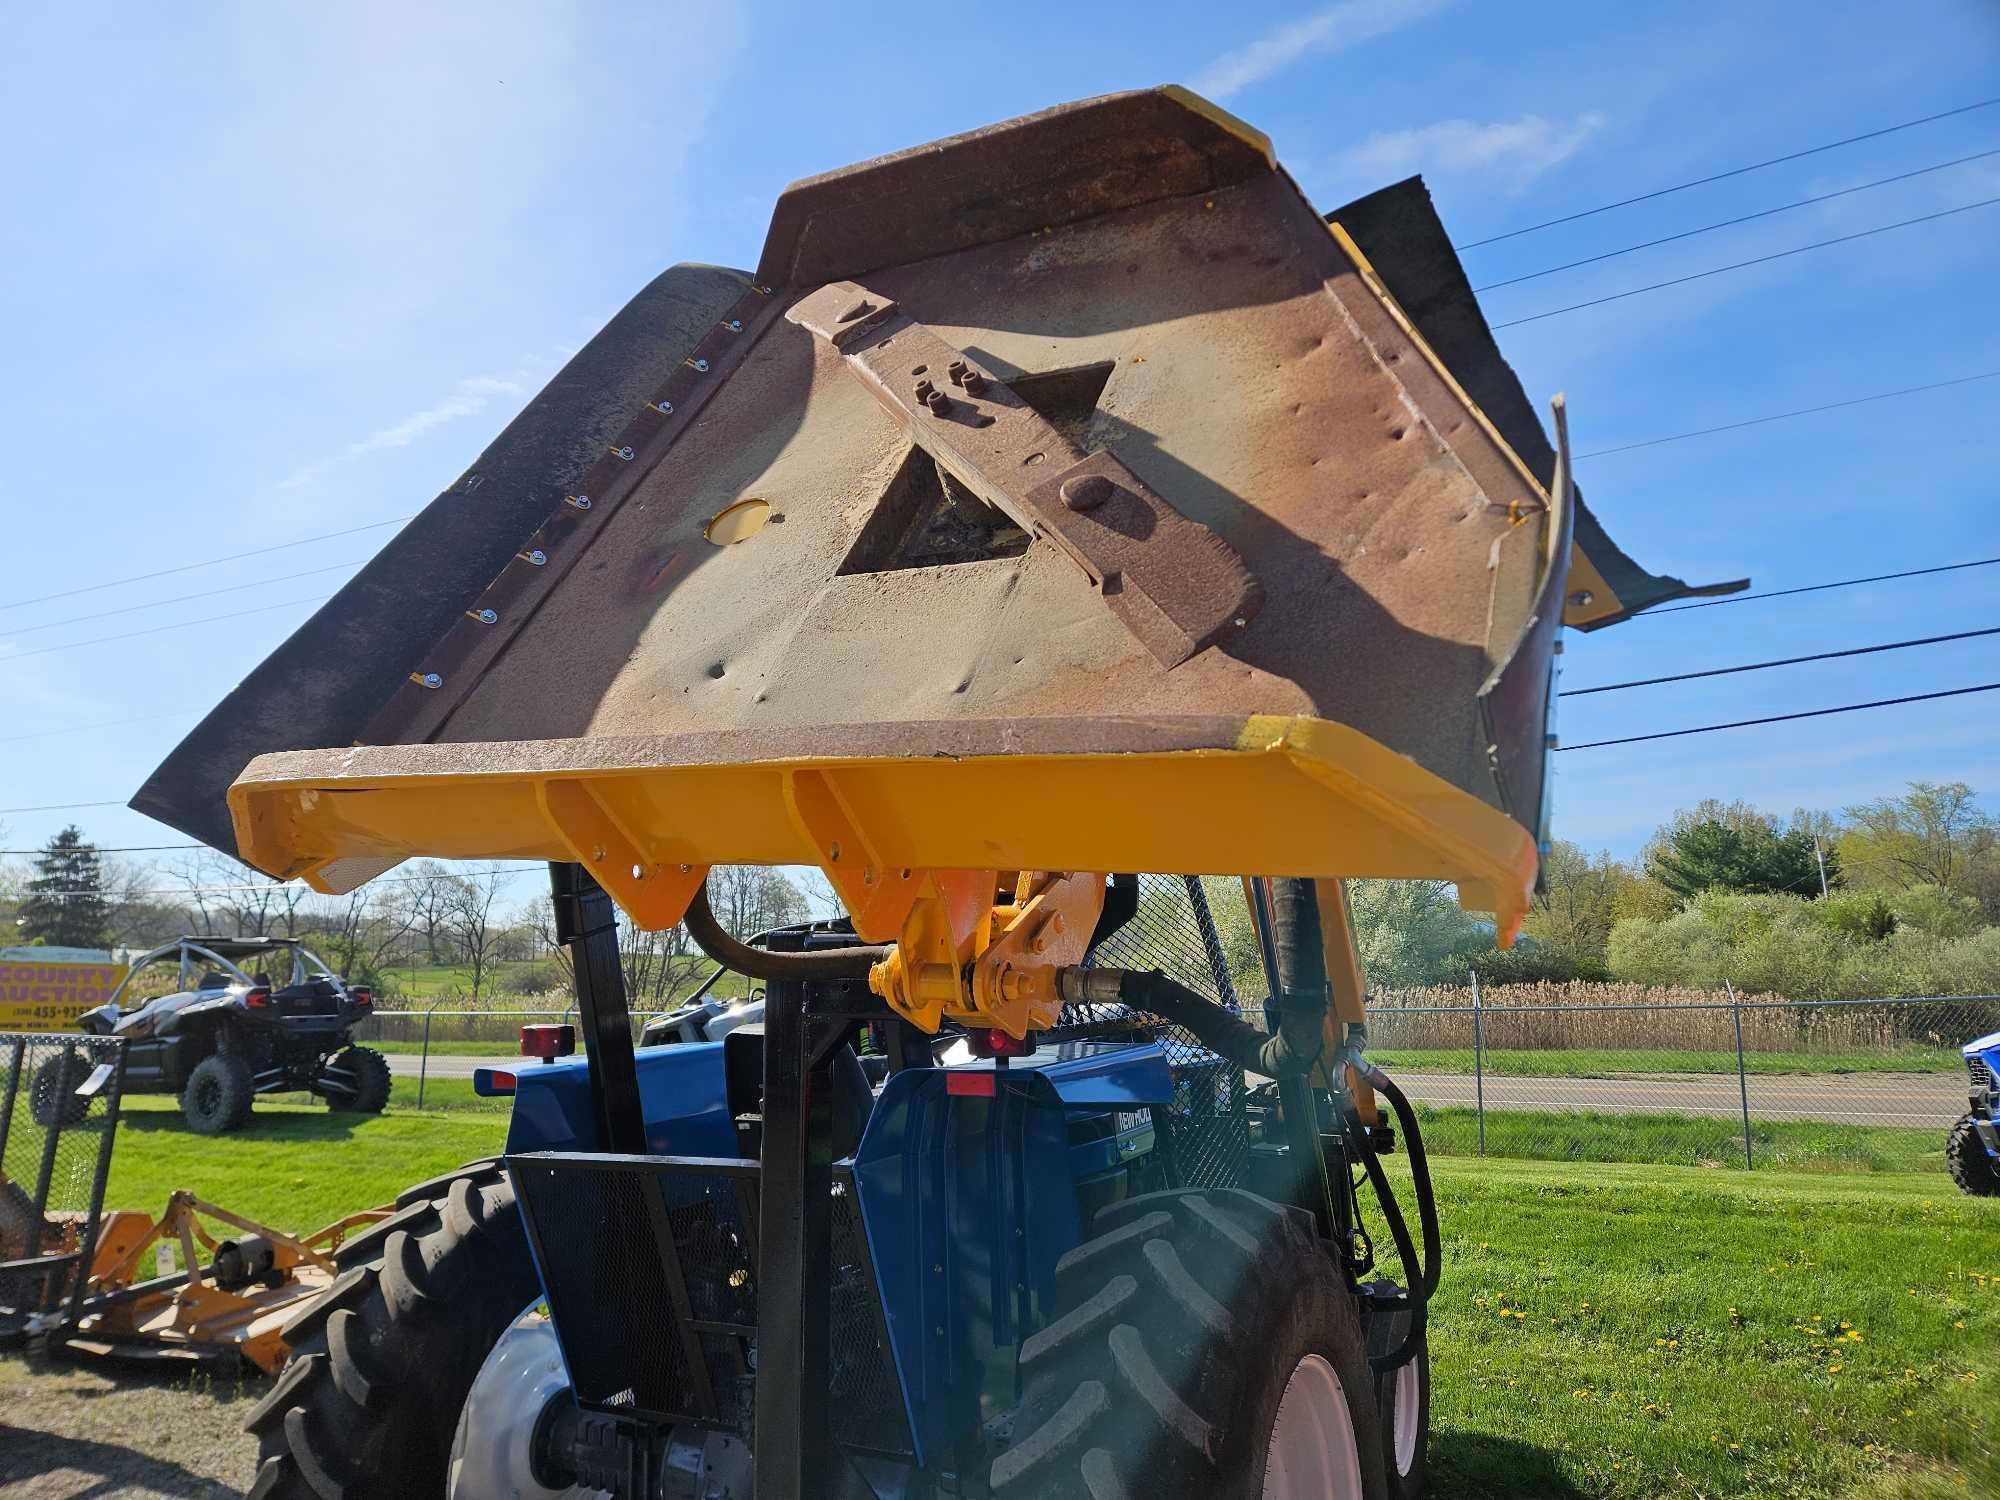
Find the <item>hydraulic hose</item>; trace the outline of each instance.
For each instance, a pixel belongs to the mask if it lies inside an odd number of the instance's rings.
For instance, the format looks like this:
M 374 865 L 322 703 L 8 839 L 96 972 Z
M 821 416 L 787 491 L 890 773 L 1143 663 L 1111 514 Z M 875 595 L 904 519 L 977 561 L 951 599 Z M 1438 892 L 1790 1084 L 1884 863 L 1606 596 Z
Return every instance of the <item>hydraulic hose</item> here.
M 1413 1190 L 1417 1199 L 1424 1253 L 1419 1261 L 1399 1205 L 1376 1152 L 1369 1148 L 1362 1153 L 1365 1170 L 1379 1202 L 1405 1272 L 1410 1276 L 1410 1322 L 1403 1338 L 1394 1348 L 1370 1357 L 1371 1368 L 1381 1374 L 1400 1367 L 1413 1357 L 1426 1331 L 1428 1302 L 1435 1294 L 1441 1275 L 1441 1240 L 1427 1158 L 1418 1121 L 1406 1095 L 1381 1069 L 1363 1059 L 1356 1059 L 1357 1070 L 1369 1086 L 1388 1099 L 1403 1131 L 1405 1147 L 1411 1163 Z
M 1270 1035 L 1238 1019 L 1205 996 L 1176 982 L 1159 971 L 1073 970 L 1082 980 L 1072 982 L 1065 995 L 1102 1001 L 1118 1000 L 1155 1015 L 1192 1033 L 1203 1045 L 1244 1069 L 1272 1078 L 1304 1076 L 1316 1060 L 1316 1054 L 1300 1058 L 1284 1034 Z M 1115 993 L 1105 993 L 1113 985 Z
M 731 936 L 715 918 L 704 888 L 698 888 L 684 920 L 690 935 L 707 955 L 730 970 L 758 979 L 781 982 L 839 979 L 866 979 L 871 966 L 886 959 L 895 950 L 889 945 L 852 946 L 813 952 L 785 953 L 752 947 Z
M 1358 1063 L 1358 1071 L 1369 1086 L 1388 1099 L 1401 1128 L 1411 1168 L 1413 1191 L 1417 1199 L 1423 1245 L 1421 1280 L 1427 1298 L 1435 1293 L 1441 1276 L 1441 1239 L 1427 1157 L 1418 1120 L 1408 1098 L 1396 1083 L 1376 1065 L 1363 1059 Z

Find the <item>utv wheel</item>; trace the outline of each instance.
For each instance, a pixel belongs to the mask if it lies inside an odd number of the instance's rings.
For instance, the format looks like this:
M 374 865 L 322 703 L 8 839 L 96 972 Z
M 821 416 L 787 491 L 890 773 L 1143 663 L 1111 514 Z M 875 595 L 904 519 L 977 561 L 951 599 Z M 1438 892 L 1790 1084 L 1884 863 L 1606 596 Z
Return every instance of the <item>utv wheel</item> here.
M 217 1135 L 238 1129 L 248 1121 L 254 1096 L 254 1081 L 249 1065 L 239 1057 L 218 1053 L 201 1060 L 191 1072 L 183 1089 L 181 1101 L 183 1113 L 191 1130 L 200 1135 Z
M 1059 1261 L 1056 1316 L 1022 1345 L 1018 1362 L 1026 1391 L 989 1477 L 996 1500 L 1054 1497 L 1180 1500 L 1386 1500 L 1382 1428 L 1355 1300 L 1303 1216 L 1243 1191 L 1214 1189 L 1155 1192 L 1109 1207 L 1096 1216 L 1095 1235 Z
M 88 1059 L 78 1053 L 48 1059 L 35 1070 L 30 1086 L 30 1115 L 36 1124 L 43 1127 L 73 1125 L 83 1120 L 88 1112 L 90 1101 L 74 1092 L 88 1077 L 93 1067 Z
M 1974 1118 L 1968 1114 L 1954 1123 L 1948 1134 L 1945 1149 L 1946 1164 L 1952 1180 L 1965 1193 L 1981 1196 L 2000 1196 L 2000 1169 L 1988 1154 L 1975 1126 Z
M 541 1291 L 513 1190 L 500 1164 L 488 1161 L 409 1190 L 398 1201 L 398 1213 L 347 1242 L 335 1257 L 341 1273 L 331 1287 L 282 1329 L 292 1357 L 244 1426 L 259 1439 L 260 1463 L 248 1500 L 382 1500 L 446 1496 L 451 1449 L 468 1394 L 489 1353 Z
M 374 1049 L 362 1046 L 350 1046 L 328 1059 L 325 1069 L 338 1069 L 347 1076 L 339 1078 L 322 1078 L 324 1096 L 330 1109 L 345 1112 L 379 1113 L 384 1109 L 390 1098 L 392 1075 L 387 1059 Z

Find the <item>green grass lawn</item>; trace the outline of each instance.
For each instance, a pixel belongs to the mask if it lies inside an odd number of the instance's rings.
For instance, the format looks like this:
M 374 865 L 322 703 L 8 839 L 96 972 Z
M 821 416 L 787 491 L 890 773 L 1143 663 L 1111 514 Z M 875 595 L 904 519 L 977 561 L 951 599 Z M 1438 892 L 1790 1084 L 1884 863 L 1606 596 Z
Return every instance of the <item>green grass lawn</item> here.
M 388 1112 L 376 1117 L 333 1113 L 317 1102 L 258 1102 L 249 1128 L 223 1138 L 198 1137 L 188 1130 L 174 1100 L 163 1097 L 130 1097 L 126 1101 L 105 1199 L 108 1206 L 160 1210 L 172 1190 L 185 1187 L 208 1201 L 287 1231 L 308 1231 L 351 1212 L 393 1199 L 404 1187 L 499 1150 L 506 1131 L 506 1100 L 476 1100 L 466 1080 L 444 1080 L 427 1089 L 426 1110 L 414 1111 L 415 1082 L 398 1079 Z
M 1664 1073 L 1736 1073 L 1735 1051 L 1684 1051 L 1656 1049 L 1486 1049 L 1483 1054 L 1483 1071 L 1500 1076 L 1589 1078 Z M 1802 1076 L 1847 1073 L 1963 1073 L 1965 1065 L 1960 1052 L 1922 1046 L 1858 1052 L 1748 1051 L 1744 1055 L 1745 1071 L 1752 1074 Z M 1384 1069 L 1471 1075 L 1475 1069 L 1474 1051 L 1469 1048 L 1370 1049 L 1369 1057 Z
M 1434 1161 L 1446 1247 L 1444 1279 L 1432 1311 L 1434 1495 L 1537 1500 L 1636 1500 L 1640 1497 L 1860 1497 L 2000 1494 L 1993 1452 L 2000 1397 L 2000 1201 L 1963 1199 L 1938 1169 L 1899 1170 L 1921 1158 L 1884 1147 L 1881 1163 L 1840 1174 L 1439 1156 Z M 107 1202 L 155 1208 L 177 1186 L 287 1228 L 307 1228 L 392 1197 L 404 1186 L 500 1148 L 505 1101 L 475 1101 L 463 1080 L 438 1081 L 416 1113 L 413 1082 L 398 1079 L 390 1110 L 379 1118 L 333 1115 L 319 1105 L 261 1102 L 250 1130 L 218 1140 L 191 1136 L 168 1099 L 129 1099 Z M 1490 1128 L 1522 1117 L 1490 1114 Z
M 1925 1475 L 1943 1469 L 1939 1494 L 2000 1494 L 1994 1456 L 2000 1397 L 2000 1201 L 1963 1199 L 1940 1174 L 1829 1178 L 1782 1172 L 1725 1174 L 1702 1169 L 1446 1160 L 1435 1167 L 1446 1246 L 1444 1278 L 1432 1311 L 1433 1493 L 1458 1497 L 1859 1496 L 1926 1492 Z
M 1529 1160 L 1676 1165 L 1745 1170 L 1742 1126 L 1735 1120 L 1668 1114 L 1629 1114 L 1589 1111 L 1487 1110 L 1485 1156 Z M 1752 1143 L 1755 1168 L 1832 1172 L 1943 1172 L 1944 1131 L 1820 1122 L 1752 1121 Z M 1480 1150 L 1477 1117 L 1472 1107 L 1417 1105 L 1427 1147 L 1433 1155 L 1476 1156 Z

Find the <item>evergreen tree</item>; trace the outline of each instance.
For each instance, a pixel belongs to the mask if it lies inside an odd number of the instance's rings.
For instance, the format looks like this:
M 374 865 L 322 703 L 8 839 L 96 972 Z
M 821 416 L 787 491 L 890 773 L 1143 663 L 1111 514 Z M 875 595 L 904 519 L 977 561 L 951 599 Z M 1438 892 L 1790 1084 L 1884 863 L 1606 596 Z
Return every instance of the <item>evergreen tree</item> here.
M 51 839 L 35 860 L 36 874 L 28 883 L 19 914 L 21 932 L 28 942 L 56 946 L 93 948 L 109 944 L 109 910 L 100 858 L 95 846 L 84 841 L 79 829 L 73 824 Z

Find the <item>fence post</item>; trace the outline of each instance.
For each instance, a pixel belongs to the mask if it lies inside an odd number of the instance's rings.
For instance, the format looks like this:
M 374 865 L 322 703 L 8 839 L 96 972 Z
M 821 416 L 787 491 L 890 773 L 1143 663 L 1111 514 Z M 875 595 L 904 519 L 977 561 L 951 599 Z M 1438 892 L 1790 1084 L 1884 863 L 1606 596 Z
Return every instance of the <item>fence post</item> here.
M 1482 1158 L 1486 1153 L 1486 1127 L 1483 1096 L 1483 1001 L 1476 969 L 1471 974 L 1474 1034 L 1476 1106 L 1478 1137 L 1478 1153 Z
M 423 1106 L 427 1076 L 428 1053 L 431 1037 L 432 1015 L 442 1001 L 437 999 L 425 1012 L 424 1027 L 420 1059 L 419 1089 L 416 1106 L 420 1110 Z
M 1754 1160 L 1750 1117 L 1747 1098 L 1747 1085 L 1741 1021 L 1741 1005 L 1732 983 L 1725 978 L 1725 987 L 1730 997 L 1734 1032 L 1740 1098 L 1745 1147 L 1746 1169 L 1754 1170 Z

